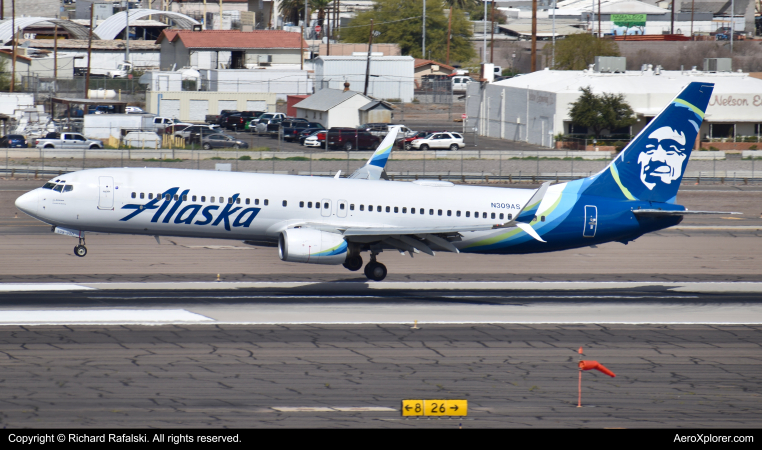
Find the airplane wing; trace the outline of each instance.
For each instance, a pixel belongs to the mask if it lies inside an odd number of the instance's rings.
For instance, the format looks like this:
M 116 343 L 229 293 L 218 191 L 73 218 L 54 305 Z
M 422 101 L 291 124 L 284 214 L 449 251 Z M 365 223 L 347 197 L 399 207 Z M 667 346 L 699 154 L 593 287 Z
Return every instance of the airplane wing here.
M 333 223 L 310 222 L 294 223 L 290 226 L 308 227 L 342 234 L 350 241 L 368 243 L 381 243 L 404 252 L 416 253 L 421 252 L 434 255 L 434 250 L 438 250 L 459 253 L 458 249 L 451 242 L 460 240 L 462 232 L 485 231 L 503 228 L 518 227 L 535 239 L 541 242 L 545 242 L 530 225 L 551 182 L 546 182 L 538 189 L 518 214 L 508 222 L 495 224 L 476 223 L 467 225 L 451 226 L 404 227 L 386 226 L 344 226 Z
M 713 215 L 740 215 L 744 213 L 738 212 L 707 211 L 690 211 L 686 210 L 680 211 L 667 210 L 651 209 L 639 209 L 631 211 L 637 216 L 665 216 L 688 215 L 715 214 Z
M 365 179 L 372 180 L 387 179 L 384 169 L 396 140 L 396 138 L 401 127 L 392 127 L 392 128 L 363 167 L 358 169 L 347 178 L 353 179 Z

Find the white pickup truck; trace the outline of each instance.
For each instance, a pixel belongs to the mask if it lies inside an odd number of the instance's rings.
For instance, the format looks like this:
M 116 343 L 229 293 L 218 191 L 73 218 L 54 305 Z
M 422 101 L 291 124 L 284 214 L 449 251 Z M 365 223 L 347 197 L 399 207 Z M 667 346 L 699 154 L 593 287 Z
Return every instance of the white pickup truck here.
M 55 148 L 68 149 L 102 149 L 104 146 L 102 140 L 87 140 L 82 134 L 76 133 L 61 133 L 58 138 L 43 138 L 35 140 L 35 147 L 49 149 Z
M 130 73 L 132 73 L 133 67 L 131 63 L 126 61 L 122 61 L 124 62 L 119 63 L 116 69 L 106 69 L 90 68 L 90 75 L 93 77 L 120 78 L 127 78 Z

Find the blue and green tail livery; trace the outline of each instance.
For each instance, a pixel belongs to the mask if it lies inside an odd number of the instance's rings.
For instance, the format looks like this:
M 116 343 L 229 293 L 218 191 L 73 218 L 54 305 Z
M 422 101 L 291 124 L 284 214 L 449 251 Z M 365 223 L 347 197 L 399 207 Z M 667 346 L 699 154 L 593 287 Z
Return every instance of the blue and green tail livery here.
M 623 199 L 634 201 L 665 202 L 673 203 L 697 137 L 709 101 L 714 87 L 713 83 L 692 82 L 676 96 L 664 110 L 642 130 L 607 168 L 596 176 L 594 182 L 586 189 L 586 194 Z

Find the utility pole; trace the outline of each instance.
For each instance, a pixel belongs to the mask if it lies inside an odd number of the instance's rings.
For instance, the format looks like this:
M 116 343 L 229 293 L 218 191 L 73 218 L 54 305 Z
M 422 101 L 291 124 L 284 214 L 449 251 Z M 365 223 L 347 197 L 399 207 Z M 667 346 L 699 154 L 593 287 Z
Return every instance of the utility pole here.
M 364 94 L 367 96 L 369 81 L 369 70 L 371 58 L 371 53 L 373 37 L 373 19 L 370 19 L 370 27 L 369 44 L 367 60 L 366 67 Z
M 555 66 L 555 49 L 556 37 L 555 28 L 556 6 L 556 0 L 553 0 L 553 7 L 552 30 L 552 46 L 551 67 L 552 70 Z
M 449 12 L 448 28 L 447 39 L 447 45 L 446 64 L 449 65 L 450 63 L 450 48 L 451 34 L 452 12 L 452 7 L 451 5 Z
M 495 0 L 493 0 L 492 3 L 490 22 L 491 22 L 491 33 L 490 54 L 490 63 L 494 63 L 494 26 L 495 4 Z
M 694 14 L 695 4 L 695 0 L 692 0 L 691 15 L 691 39 L 692 41 L 695 40 L 693 28 L 694 24 Z
M 601 38 L 602 38 L 603 35 L 601 27 L 601 0 L 598 0 L 598 37 Z
M 58 27 L 59 26 L 55 25 L 54 30 L 54 79 L 58 80 L 57 79 L 57 53 L 58 41 L 58 37 L 57 30 L 58 32 Z
M 487 51 L 486 40 L 486 34 L 487 7 L 487 3 L 488 2 L 484 1 L 484 5 L 483 28 L 483 45 L 482 60 L 482 64 L 486 63 L 486 55 Z M 481 78 L 484 78 L 484 72 L 482 68 L 482 73 Z
M 14 92 L 15 83 L 16 61 L 16 53 L 17 31 L 15 25 L 15 0 L 12 0 L 12 35 L 13 39 L 12 58 L 12 74 L 10 86 L 10 93 Z
M 423 0 L 423 14 L 422 37 L 422 59 L 426 59 L 426 0 Z
M 531 72 L 536 72 L 536 46 L 537 24 L 537 0 L 532 0 L 532 30 L 531 53 Z
M 672 0 L 671 7 L 671 23 L 670 34 L 674 34 L 674 8 L 675 4 L 674 0 Z
M 129 0 L 124 0 L 125 10 L 126 16 L 125 39 L 125 61 L 128 62 L 129 60 Z
M 88 45 L 88 57 L 86 77 L 85 86 L 85 98 L 89 100 L 89 87 L 91 64 L 91 52 L 92 46 L 93 24 L 93 6 L 91 3 L 90 10 L 90 23 Z M 87 111 L 87 108 L 84 109 Z
M 304 41 L 305 43 L 304 34 L 304 26 L 302 26 L 300 37 L 300 59 L 301 63 L 300 70 L 304 70 Z

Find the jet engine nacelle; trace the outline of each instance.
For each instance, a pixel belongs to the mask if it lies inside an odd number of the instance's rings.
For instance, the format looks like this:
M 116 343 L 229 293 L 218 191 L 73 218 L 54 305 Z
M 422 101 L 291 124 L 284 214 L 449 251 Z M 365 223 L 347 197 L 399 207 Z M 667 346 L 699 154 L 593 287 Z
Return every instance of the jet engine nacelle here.
M 284 230 L 279 237 L 279 255 L 282 261 L 318 264 L 336 265 L 343 264 L 346 260 L 348 248 L 347 243 L 342 235 L 309 228 L 295 228 Z

